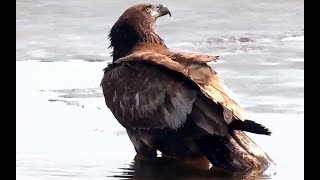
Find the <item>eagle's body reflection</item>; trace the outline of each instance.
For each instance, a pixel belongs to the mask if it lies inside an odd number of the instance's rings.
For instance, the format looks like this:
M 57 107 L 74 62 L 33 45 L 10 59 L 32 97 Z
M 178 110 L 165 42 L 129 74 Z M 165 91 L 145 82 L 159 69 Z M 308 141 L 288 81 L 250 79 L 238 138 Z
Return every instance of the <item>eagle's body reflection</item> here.
M 191 159 L 178 160 L 171 159 L 164 157 L 158 157 L 154 159 L 143 159 L 136 157 L 131 163 L 119 168 L 117 172 L 111 177 L 118 179 L 146 180 L 159 179 L 192 180 L 196 180 L 200 179 L 205 180 L 211 180 L 240 179 L 244 180 L 255 179 L 269 179 L 270 175 L 266 175 L 261 171 L 232 171 L 234 172 L 214 168 L 210 165 L 208 160 L 204 157 Z

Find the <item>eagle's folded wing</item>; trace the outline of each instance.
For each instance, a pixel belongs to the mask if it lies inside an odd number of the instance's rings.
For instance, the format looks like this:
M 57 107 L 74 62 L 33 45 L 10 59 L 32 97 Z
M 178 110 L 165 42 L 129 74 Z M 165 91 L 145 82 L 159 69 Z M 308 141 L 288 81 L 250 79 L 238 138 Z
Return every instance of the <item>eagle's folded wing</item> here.
M 190 62 L 186 63 L 186 56 L 184 56 L 184 60 L 181 61 L 178 57 L 174 61 L 169 57 L 164 55 L 152 52 L 137 52 L 125 57 L 118 59 L 116 63 L 127 61 L 145 61 L 156 64 L 160 65 L 167 68 L 181 73 L 190 79 L 198 85 L 203 93 L 209 98 L 213 100 L 214 102 L 222 105 L 224 109 L 224 114 L 225 120 L 228 124 L 232 122 L 233 119 L 244 120 L 244 111 L 236 101 L 234 96 L 228 88 L 224 84 L 220 78 L 217 73 L 212 70 L 211 67 L 204 63 L 203 64 L 191 63 L 195 61 L 191 60 Z

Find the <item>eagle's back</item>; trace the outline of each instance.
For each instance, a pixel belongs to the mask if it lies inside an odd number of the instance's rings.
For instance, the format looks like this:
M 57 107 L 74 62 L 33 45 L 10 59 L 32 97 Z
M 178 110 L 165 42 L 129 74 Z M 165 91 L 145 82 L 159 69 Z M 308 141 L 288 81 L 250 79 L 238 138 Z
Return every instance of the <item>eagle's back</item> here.
M 188 120 L 193 121 L 192 119 L 199 110 L 198 106 L 209 112 L 207 116 L 211 116 L 212 122 L 207 122 L 213 126 L 202 125 L 199 120 L 194 120 L 194 123 L 207 129 L 210 128 L 210 133 L 223 134 L 227 134 L 227 129 L 226 124 L 223 118 L 223 109 L 218 105 L 206 100 L 204 95 L 196 84 L 180 73 L 152 63 L 142 62 L 122 62 L 109 65 L 105 70 L 105 74 L 101 83 L 106 103 L 109 108 L 115 116 L 118 121 L 126 128 L 148 130 L 168 128 L 168 129 L 177 130 L 185 125 Z

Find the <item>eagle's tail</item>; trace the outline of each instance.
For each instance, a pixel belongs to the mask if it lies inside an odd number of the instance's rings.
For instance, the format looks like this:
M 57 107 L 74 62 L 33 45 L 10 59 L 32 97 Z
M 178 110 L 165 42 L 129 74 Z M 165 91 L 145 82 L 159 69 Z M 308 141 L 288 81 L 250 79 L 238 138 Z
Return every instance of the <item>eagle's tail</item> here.
M 231 129 L 235 130 L 239 130 L 253 133 L 258 134 L 267 135 L 271 135 L 271 131 L 269 129 L 262 125 L 251 120 L 246 119 L 246 120 L 243 121 L 239 120 L 235 120 L 230 123 L 228 127 Z
M 208 159 L 214 167 L 242 170 L 250 170 L 254 169 L 258 170 L 265 169 L 271 165 L 271 163 L 275 164 L 272 159 L 242 131 L 234 130 L 232 134 L 226 137 L 224 137 L 213 135 L 208 135 L 200 139 L 197 139 L 196 142 L 200 150 Z

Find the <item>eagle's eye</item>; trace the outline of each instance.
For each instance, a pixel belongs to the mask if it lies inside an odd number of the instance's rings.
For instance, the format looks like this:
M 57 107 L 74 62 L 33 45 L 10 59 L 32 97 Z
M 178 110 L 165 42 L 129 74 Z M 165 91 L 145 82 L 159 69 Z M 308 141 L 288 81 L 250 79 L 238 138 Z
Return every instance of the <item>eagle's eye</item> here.
M 151 9 L 152 8 L 148 7 L 144 9 L 146 10 L 145 11 L 149 13 L 150 13 Z

